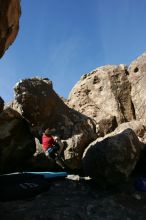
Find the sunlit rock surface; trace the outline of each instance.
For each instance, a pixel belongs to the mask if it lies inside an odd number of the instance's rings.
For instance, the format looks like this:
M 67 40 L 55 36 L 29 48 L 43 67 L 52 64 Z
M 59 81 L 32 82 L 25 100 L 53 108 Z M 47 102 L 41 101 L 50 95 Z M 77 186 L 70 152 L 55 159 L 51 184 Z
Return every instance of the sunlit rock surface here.
M 20 1 L 18 0 L 0 0 L 0 58 L 2 57 L 4 53 L 13 42 L 15 39 L 17 35 L 19 28 L 19 20 L 21 12 L 20 5 Z
M 131 96 L 134 107 L 136 118 L 137 120 L 141 120 L 144 125 L 146 126 L 146 53 L 144 53 L 140 56 L 130 64 L 128 71 L 129 71 L 129 80 L 131 84 L 132 89 L 131 92 Z
M 99 136 L 104 135 L 112 131 L 116 128 L 118 124 L 129 121 L 133 120 L 135 118 L 135 114 L 131 98 L 131 85 L 128 79 L 127 74 L 128 76 L 127 66 L 123 65 L 109 65 L 101 67 L 96 69 L 92 72 L 83 76 L 77 83 L 74 87 L 70 93 L 68 103 L 69 106 L 86 115 L 92 118 L 96 121 L 99 134 Z

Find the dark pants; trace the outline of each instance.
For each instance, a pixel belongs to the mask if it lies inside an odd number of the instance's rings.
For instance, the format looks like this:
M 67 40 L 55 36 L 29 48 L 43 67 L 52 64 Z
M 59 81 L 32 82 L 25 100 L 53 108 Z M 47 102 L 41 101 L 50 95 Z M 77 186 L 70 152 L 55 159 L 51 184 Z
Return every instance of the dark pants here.
M 54 145 L 50 148 L 48 150 L 49 156 L 53 159 L 55 159 L 57 155 L 56 156 L 58 149 L 59 151 L 60 146 L 57 144 Z

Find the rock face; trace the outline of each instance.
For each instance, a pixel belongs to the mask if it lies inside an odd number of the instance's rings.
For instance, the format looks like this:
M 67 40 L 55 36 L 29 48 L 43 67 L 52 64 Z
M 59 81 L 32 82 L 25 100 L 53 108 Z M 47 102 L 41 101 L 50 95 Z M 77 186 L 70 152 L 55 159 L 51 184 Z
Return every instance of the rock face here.
M 103 137 L 107 134 L 111 132 L 118 126 L 117 121 L 115 116 L 110 115 L 108 116 L 107 117 L 100 120 L 97 126 L 97 134 L 99 137 Z
M 110 185 L 114 185 L 118 183 L 123 182 L 131 173 L 134 169 L 137 162 L 139 158 L 141 148 L 141 144 L 132 129 L 126 129 L 121 133 L 117 134 L 117 135 L 106 138 L 102 141 L 98 142 L 99 141 L 92 142 L 89 146 L 85 151 L 83 157 L 83 164 L 84 170 L 86 175 L 91 177 L 92 178 L 97 181 L 97 183 L 103 186 L 106 184 Z
M 18 0 L 0 0 L 0 57 L 2 57 L 4 53 L 12 43 L 16 37 L 18 32 L 19 26 L 19 18 L 21 13 L 20 6 L 20 1 Z
M 135 120 L 131 120 L 133 121 L 123 123 L 118 126 L 113 132 L 107 134 L 103 137 L 101 137 L 97 138 L 97 141 L 100 141 L 108 137 L 110 137 L 118 134 L 129 128 L 133 130 L 139 139 L 143 141 L 141 142 L 146 142 L 144 141 L 145 137 L 145 128 L 142 123 L 142 122 Z
M 146 53 L 144 53 L 134 61 L 133 61 L 129 67 L 128 72 L 129 70 L 129 80 L 131 84 L 132 88 L 131 93 L 132 101 L 134 106 L 136 118 L 137 120 L 141 120 L 146 127 Z
M 116 66 L 112 66 L 108 65 L 108 66 L 101 67 L 90 73 L 83 76 L 77 84 L 75 85 L 70 94 L 69 97 L 68 105 L 73 108 L 82 113 L 92 118 L 96 121 L 98 130 L 99 136 L 102 136 L 114 130 L 118 124 L 135 119 L 135 113 L 133 108 L 133 104 L 131 98 L 131 85 L 129 81 L 127 76 L 128 74 L 127 67 L 123 65 Z M 106 127 L 102 126 L 105 122 Z
M 143 139 L 145 136 L 145 127 L 142 125 L 144 124 L 139 121 L 133 120 L 134 121 L 127 122 L 122 124 L 117 127 L 113 133 L 117 134 L 125 130 L 126 129 L 131 128 L 135 133 L 140 140 L 144 140 Z
M 63 141 L 64 139 L 65 148 L 64 155 L 66 164 L 73 169 L 79 168 L 81 165 L 81 160 L 84 150 L 88 145 L 92 141 L 96 138 L 95 128 L 95 124 L 89 117 L 85 116 L 78 112 L 74 110 L 69 108 L 55 92 L 53 89 L 51 81 L 45 78 L 34 78 L 23 80 L 16 85 L 14 89 L 15 91 L 15 99 L 12 105 L 13 109 L 17 110 L 29 123 L 33 128 L 33 130 L 35 137 L 40 138 L 39 136 L 45 128 L 55 129 Z
M 4 106 L 4 102 L 2 98 L 0 96 L 0 114 L 3 110 Z
M 32 156 L 35 151 L 35 142 L 33 137 L 30 131 L 27 123 L 22 117 L 19 113 L 10 108 L 5 109 L 1 114 L 0 112 L 0 172 L 4 172 L 16 170 L 18 171 L 21 167 L 21 165 L 25 162 Z
M 14 89 L 15 91 L 15 99 L 11 105 L 13 109 L 17 111 L 26 119 L 30 126 L 34 136 L 40 140 L 43 132 L 46 128 L 55 129 L 57 133 L 64 143 L 64 156 L 66 165 L 72 169 L 77 169 L 81 167 L 81 160 L 84 151 L 92 141 L 99 137 L 98 142 L 109 136 L 115 135 L 127 128 L 132 128 L 141 139 L 145 142 L 144 132 L 145 134 L 145 83 L 145 63 L 146 55 L 144 54 L 131 64 L 129 68 L 124 65 L 110 65 L 98 68 L 94 71 L 88 74 L 84 75 L 81 79 L 75 86 L 70 93 L 69 100 L 64 101 L 57 95 L 53 89 L 52 82 L 46 78 L 38 78 L 26 79 L 18 82 Z

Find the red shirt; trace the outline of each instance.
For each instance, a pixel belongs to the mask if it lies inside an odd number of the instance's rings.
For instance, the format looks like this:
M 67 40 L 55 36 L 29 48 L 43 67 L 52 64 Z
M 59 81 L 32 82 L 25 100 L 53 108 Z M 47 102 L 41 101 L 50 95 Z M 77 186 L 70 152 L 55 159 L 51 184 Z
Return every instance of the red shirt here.
M 55 142 L 54 138 L 50 135 L 51 136 L 44 135 L 46 134 L 43 134 L 42 139 L 42 147 L 45 152 L 48 148 L 52 147 Z

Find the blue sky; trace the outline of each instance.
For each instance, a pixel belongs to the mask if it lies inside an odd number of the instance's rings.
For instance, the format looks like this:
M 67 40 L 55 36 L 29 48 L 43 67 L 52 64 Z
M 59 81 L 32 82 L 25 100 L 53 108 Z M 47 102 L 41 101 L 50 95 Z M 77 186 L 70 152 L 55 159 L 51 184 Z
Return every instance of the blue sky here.
M 70 91 L 83 74 L 87 73 L 100 66 L 111 64 L 129 64 L 146 50 L 146 15 L 145 11 L 146 5 L 146 0 L 21 0 L 22 15 L 20 19 L 20 29 L 16 39 L 12 45 L 6 52 L 0 61 L 0 96 L 7 102 L 11 101 L 14 97 L 13 90 L 14 85 L 21 79 L 30 78 L 34 76 L 47 77 L 52 80 L 54 89 L 59 95 L 67 98 Z

